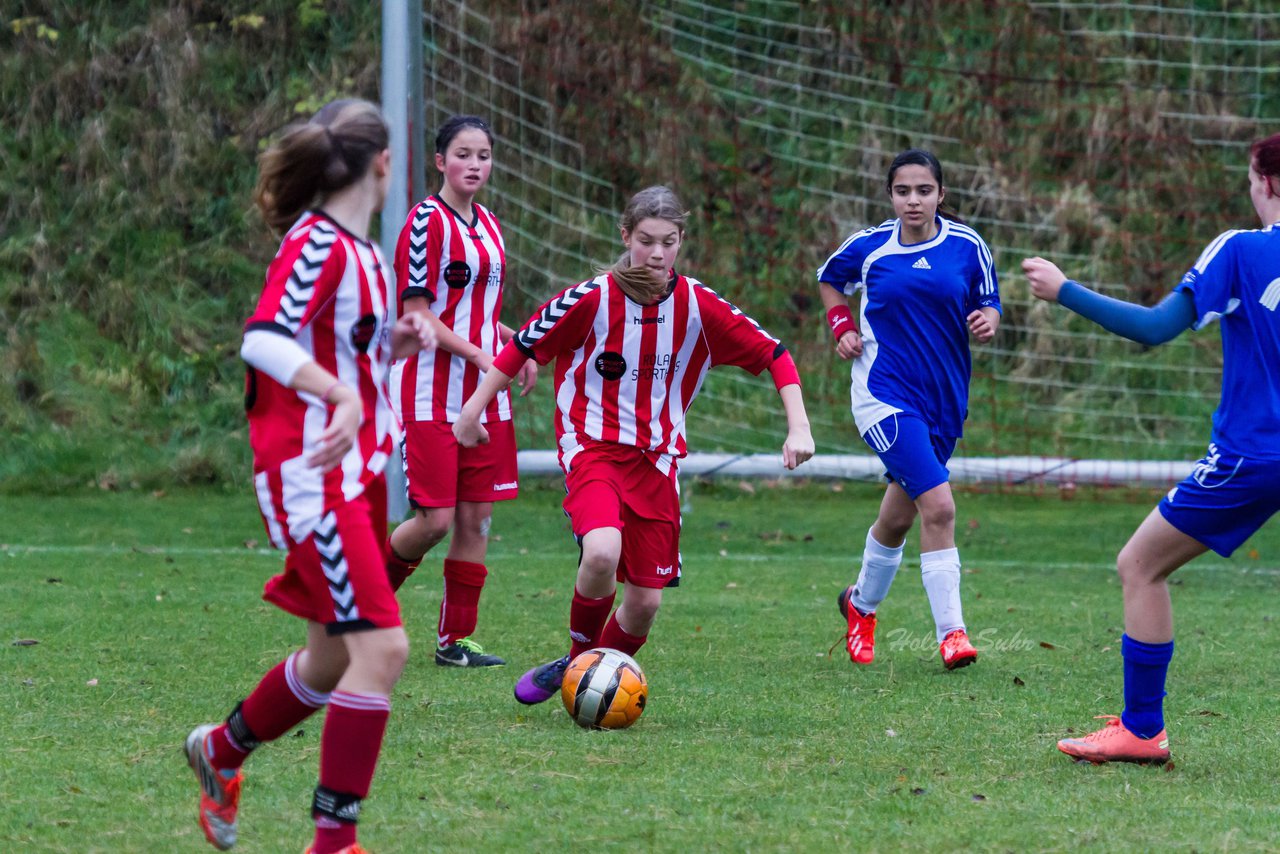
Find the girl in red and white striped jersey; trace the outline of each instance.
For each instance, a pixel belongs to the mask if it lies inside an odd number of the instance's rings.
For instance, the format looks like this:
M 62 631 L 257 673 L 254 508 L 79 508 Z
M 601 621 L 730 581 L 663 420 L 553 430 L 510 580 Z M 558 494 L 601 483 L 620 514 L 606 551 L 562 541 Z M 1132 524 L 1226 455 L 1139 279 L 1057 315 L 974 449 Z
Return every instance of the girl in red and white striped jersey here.
M 434 346 L 433 328 L 416 314 L 388 323 L 395 286 L 379 248 L 367 239 L 371 215 L 383 206 L 390 177 L 387 127 L 375 105 L 344 99 L 328 104 L 306 123 L 291 126 L 262 157 L 256 200 L 269 224 L 286 233 L 245 332 L 241 354 L 249 365 L 246 396 L 257 496 L 272 544 L 288 551 L 284 572 L 268 581 L 263 598 L 308 621 L 306 644 L 271 670 L 222 724 L 197 726 L 185 741 L 188 760 L 201 783 L 199 818 L 208 840 L 220 850 L 235 844 L 243 762 L 257 745 L 277 738 L 327 704 L 321 740 L 320 776 L 313 803 L 315 853 L 356 852 L 356 819 L 371 782 L 389 712 L 389 697 L 408 656 L 408 644 L 385 568 L 383 549 L 386 516 L 385 469 L 391 450 L 393 419 L 385 382 L 390 360 Z
M 499 322 L 505 267 L 505 246 L 497 218 L 474 199 L 491 173 L 493 136 L 481 118 L 462 114 L 447 121 L 437 134 L 435 162 L 444 179 L 440 191 L 423 200 L 410 213 L 398 240 L 395 262 L 403 310 L 426 318 L 435 329 L 439 347 L 396 363 L 392 373 L 392 399 L 405 428 L 403 446 L 408 497 L 415 514 L 395 530 L 388 542 L 388 572 L 396 589 L 403 584 L 428 551 L 454 530 L 443 565 L 444 593 L 441 604 L 435 660 L 438 665 L 470 667 L 502 665 L 503 659 L 486 653 L 470 637 L 476 627 L 480 595 L 487 576 L 485 561 L 493 503 L 518 497 L 515 437 L 509 396 L 504 387 L 480 416 L 490 430 L 491 442 L 482 448 L 461 448 L 450 427 L 502 344 L 514 333 Z M 521 372 L 525 395 L 537 380 L 533 363 Z
M 685 416 L 710 367 L 734 364 L 756 375 L 768 368 L 779 391 L 789 430 L 782 448 L 782 464 L 791 470 L 811 457 L 814 449 L 795 365 L 783 346 L 750 318 L 701 283 L 674 271 L 688 213 L 667 187 L 651 187 L 633 196 L 619 223 L 626 251 L 613 268 L 566 290 L 545 303 L 505 347 L 455 423 L 453 432 L 464 446 L 482 445 L 489 437 L 480 415 L 528 358 L 544 365 L 555 359 L 556 433 L 568 492 L 563 504 L 583 551 L 570 612 L 570 654 L 526 672 L 515 686 L 516 699 L 528 704 L 542 702 L 558 689 L 568 662 L 583 651 L 603 645 L 632 655 L 644 644 L 661 602 L 663 588 L 677 584 L 680 576 L 677 460 L 686 454 Z M 611 615 L 618 579 L 625 583 L 624 603 Z

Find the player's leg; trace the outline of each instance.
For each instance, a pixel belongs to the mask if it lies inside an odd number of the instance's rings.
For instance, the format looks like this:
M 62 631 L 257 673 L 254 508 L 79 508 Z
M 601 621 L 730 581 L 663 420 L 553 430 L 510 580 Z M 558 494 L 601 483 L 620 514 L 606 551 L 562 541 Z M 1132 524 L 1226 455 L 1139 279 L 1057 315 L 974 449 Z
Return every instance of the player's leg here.
M 1174 571 L 1207 550 L 1207 546 L 1173 526 L 1156 508 L 1144 520 L 1117 557 L 1117 569 L 1123 589 L 1125 629 L 1121 647 L 1124 678 L 1124 711 L 1120 717 L 1113 717 L 1104 728 L 1078 739 L 1065 739 L 1059 742 L 1059 749 L 1077 759 L 1095 762 L 1118 761 L 1161 763 L 1170 757 L 1163 717 L 1163 700 L 1167 670 L 1173 654 L 1172 608 L 1166 579 Z
M 497 666 L 505 663 L 501 657 L 488 654 L 471 637 L 476 630 L 479 603 L 488 573 L 485 563 L 494 503 L 518 498 L 518 476 L 514 427 L 511 421 L 488 422 L 490 441 L 475 448 L 458 449 L 457 504 L 449 550 L 443 563 L 444 593 L 441 604 L 435 663 L 442 665 L 477 667 Z
M 615 649 L 634 657 L 646 642 L 662 601 L 663 589 L 624 583 L 623 602 L 610 617 L 603 631 L 600 646 Z
M 401 623 L 398 604 L 385 569 L 380 541 L 366 514 L 357 514 L 349 504 L 339 512 L 338 534 L 329 540 L 325 579 L 334 614 L 325 627 L 328 637 L 314 647 L 318 667 L 331 674 L 344 658 L 347 664 L 331 693 L 321 737 L 319 779 L 311 811 L 316 825 L 314 851 L 334 852 L 356 843 L 356 823 L 374 773 L 390 709 L 390 696 L 407 660 L 410 646 Z
M 403 456 L 408 501 L 414 512 L 410 518 L 396 527 L 386 542 L 386 570 L 394 591 L 398 590 L 417 567 L 425 555 L 448 534 L 454 522 L 454 509 L 458 501 L 459 447 L 447 422 L 409 422 L 405 424 L 405 436 L 401 446 Z
M 976 662 L 977 652 L 968 639 L 960 597 L 961 565 L 954 534 L 956 510 L 950 484 L 944 481 L 916 498 L 921 520 L 921 575 L 934 619 L 936 637 L 944 665 L 950 670 Z
M 234 708 L 223 723 L 200 725 L 188 735 L 185 745 L 188 762 L 201 783 L 199 814 L 200 824 L 209 842 L 222 851 L 232 847 L 238 837 L 238 808 L 243 777 L 241 767 L 251 752 L 264 743 L 275 740 L 328 704 L 331 690 L 346 667 L 345 651 L 326 637 L 321 623 L 309 621 L 307 646 L 288 656 L 265 675 L 252 692 Z M 291 553 L 292 568 L 285 571 L 297 571 L 302 563 L 315 560 L 314 548 L 309 541 Z
M 340 636 L 349 659 L 349 665 L 331 695 L 321 737 L 320 773 L 312 807 L 316 830 L 312 850 L 319 852 L 336 852 L 356 843 L 356 831 L 362 800 L 368 796 L 390 711 L 390 696 L 408 658 L 409 644 L 403 627 L 395 627 L 348 631 Z
M 487 653 L 470 637 L 476 630 L 479 602 L 488 573 L 485 563 L 493 503 L 459 500 L 454 519 L 453 534 L 443 566 L 444 591 L 441 603 L 435 659 L 438 666 L 485 667 L 506 664 L 502 658 Z
M 838 597 L 838 608 L 846 620 L 846 648 L 854 664 L 870 664 L 874 659 L 874 647 L 877 619 L 875 612 L 887 595 L 902 561 L 906 534 L 910 530 L 917 513 L 915 505 L 898 484 L 890 482 L 881 503 L 877 518 L 866 535 L 859 574 L 854 584 L 844 589 Z
M 563 505 L 581 550 L 569 616 L 570 649 L 568 654 L 526 671 L 516 683 L 514 694 L 519 702 L 530 705 L 543 702 L 559 690 L 565 668 L 576 655 L 599 645 L 599 638 L 616 598 L 616 576 L 622 551 L 622 501 L 619 493 L 620 475 L 610 463 L 603 461 L 580 460 L 566 480 L 567 492 Z

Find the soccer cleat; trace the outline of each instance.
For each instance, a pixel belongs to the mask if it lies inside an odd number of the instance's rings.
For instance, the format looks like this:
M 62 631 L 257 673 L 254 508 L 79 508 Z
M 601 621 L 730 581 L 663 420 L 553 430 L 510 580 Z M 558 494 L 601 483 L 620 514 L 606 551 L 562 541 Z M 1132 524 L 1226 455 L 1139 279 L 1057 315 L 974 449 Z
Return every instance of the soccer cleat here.
M 446 646 L 438 646 L 435 653 L 435 664 L 442 666 L 465 667 L 488 667 L 505 665 L 505 660 L 497 656 L 485 653 L 480 645 L 468 638 L 464 638 Z
M 559 691 L 567 668 L 571 660 L 567 655 L 563 657 L 536 667 L 524 673 L 515 686 L 514 691 L 515 698 L 523 704 L 532 705 L 543 702 Z
M 353 844 L 339 850 L 336 854 L 370 854 L 367 850 L 362 848 L 359 844 Z M 314 854 L 315 850 L 314 845 L 309 845 L 303 854 Z
M 218 850 L 227 850 L 233 847 L 237 840 L 237 816 L 243 773 L 238 768 L 234 777 L 227 779 L 212 765 L 207 756 L 205 746 L 209 733 L 218 727 L 214 724 L 205 724 L 195 728 L 187 737 L 185 747 L 188 763 L 202 786 L 199 807 L 199 822 L 208 841 Z
M 1163 764 L 1169 760 L 1168 738 L 1165 729 L 1150 739 L 1140 738 L 1125 727 L 1120 717 L 1112 715 L 1099 715 L 1095 719 L 1105 719 L 1108 723 L 1100 729 L 1081 738 L 1063 739 L 1056 744 L 1059 750 L 1079 761 L 1086 761 L 1096 764 L 1114 761 L 1144 764 Z
M 940 645 L 940 652 L 944 665 L 948 670 L 952 670 L 967 666 L 975 662 L 978 656 L 976 648 L 971 644 L 966 632 L 962 629 L 957 629 L 947 634 Z
M 841 613 L 846 619 L 848 624 L 846 639 L 846 645 L 852 662 L 856 664 L 870 664 L 874 658 L 874 636 L 877 620 L 874 612 L 864 615 L 851 603 L 852 587 L 847 587 L 838 596 L 838 606 Z

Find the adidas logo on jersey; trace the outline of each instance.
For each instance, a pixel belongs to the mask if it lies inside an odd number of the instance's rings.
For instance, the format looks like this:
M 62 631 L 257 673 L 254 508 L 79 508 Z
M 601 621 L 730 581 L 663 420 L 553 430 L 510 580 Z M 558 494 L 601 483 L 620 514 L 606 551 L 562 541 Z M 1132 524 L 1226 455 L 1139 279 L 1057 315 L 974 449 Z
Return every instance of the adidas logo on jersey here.
M 921 256 L 912 266 L 913 269 L 917 269 L 930 270 L 931 268 L 925 257 Z

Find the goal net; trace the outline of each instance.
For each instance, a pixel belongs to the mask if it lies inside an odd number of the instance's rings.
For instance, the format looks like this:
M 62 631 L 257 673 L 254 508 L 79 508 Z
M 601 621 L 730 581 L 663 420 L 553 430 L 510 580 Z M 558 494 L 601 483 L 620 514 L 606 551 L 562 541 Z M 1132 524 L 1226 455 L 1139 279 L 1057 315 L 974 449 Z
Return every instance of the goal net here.
M 893 217 L 884 188 L 887 164 L 903 147 L 928 147 L 944 164 L 950 202 L 991 246 L 999 274 L 1005 315 L 995 343 L 976 345 L 969 419 L 953 470 L 991 482 L 1173 482 L 1203 453 L 1220 380 L 1220 348 L 1215 327 L 1150 350 L 1116 338 L 1061 309 L 1031 300 L 1018 264 L 1040 254 L 1104 293 L 1149 304 L 1163 297 L 1218 232 L 1257 226 L 1246 189 L 1248 144 L 1280 128 L 1280 13 L 1271 0 L 1114 2 L 955 3 L 936 0 L 833 2 L 652 0 L 597 4 L 427 1 L 424 29 L 429 126 L 458 111 L 487 115 L 499 137 L 495 173 L 484 199 L 502 219 L 509 243 L 509 323 L 519 323 L 538 302 L 610 261 L 620 249 L 615 220 L 629 193 L 653 182 L 671 182 L 694 212 L 682 264 L 756 318 L 790 347 L 801 369 L 819 451 L 831 471 L 876 473 L 875 458 L 856 435 L 848 413 L 848 364 L 834 359 L 813 272 L 848 233 Z M 776 454 L 784 429 L 771 383 L 727 369 L 713 372 L 688 425 L 692 451 L 730 455 Z M 522 447 L 551 447 L 549 420 L 536 404 L 520 425 Z

